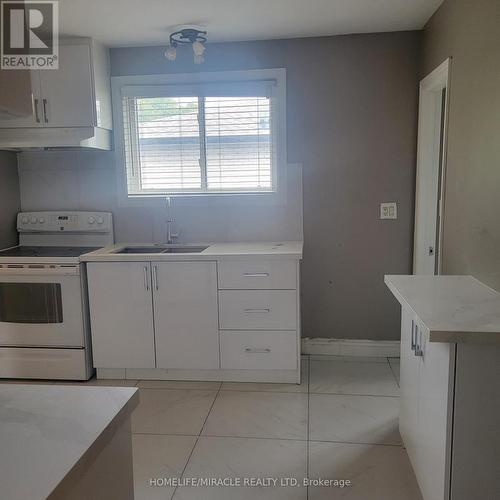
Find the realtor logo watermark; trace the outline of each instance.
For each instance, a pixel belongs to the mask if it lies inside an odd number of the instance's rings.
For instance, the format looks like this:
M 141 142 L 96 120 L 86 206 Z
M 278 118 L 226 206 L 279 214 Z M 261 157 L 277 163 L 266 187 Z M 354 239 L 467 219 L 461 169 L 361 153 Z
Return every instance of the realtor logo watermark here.
M 1 0 L 1 26 L 2 30 L 1 43 L 1 61 L 0 68 L 5 69 L 58 69 L 59 42 L 58 37 L 58 1 L 51 0 L 31 1 L 27 0 L 23 2 L 10 0 Z

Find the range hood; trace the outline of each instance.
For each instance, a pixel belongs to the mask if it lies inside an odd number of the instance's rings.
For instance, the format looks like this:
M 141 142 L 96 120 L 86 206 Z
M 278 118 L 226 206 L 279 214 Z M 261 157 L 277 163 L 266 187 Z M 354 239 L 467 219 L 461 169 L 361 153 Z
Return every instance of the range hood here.
M 48 148 L 55 149 L 80 148 L 110 150 L 112 145 L 112 133 L 110 130 L 98 127 L 73 127 L 71 128 L 18 128 L 0 129 L 0 149 L 23 151 L 21 150 L 44 149 Z

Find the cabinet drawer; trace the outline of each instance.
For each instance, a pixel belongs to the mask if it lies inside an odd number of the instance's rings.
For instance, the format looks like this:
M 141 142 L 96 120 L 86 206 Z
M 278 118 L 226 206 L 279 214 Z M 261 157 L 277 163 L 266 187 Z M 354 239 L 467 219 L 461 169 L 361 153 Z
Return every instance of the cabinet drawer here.
M 220 329 L 227 330 L 295 330 L 297 326 L 297 299 L 295 290 L 221 290 L 219 294 L 219 323 Z
M 221 348 L 221 369 L 285 369 L 294 370 L 298 367 L 297 354 L 297 333 L 293 331 L 271 332 L 226 331 L 220 332 Z
M 296 261 L 290 260 L 257 260 L 247 261 L 221 261 L 218 265 L 218 273 L 219 289 L 296 289 L 297 285 L 297 268 Z

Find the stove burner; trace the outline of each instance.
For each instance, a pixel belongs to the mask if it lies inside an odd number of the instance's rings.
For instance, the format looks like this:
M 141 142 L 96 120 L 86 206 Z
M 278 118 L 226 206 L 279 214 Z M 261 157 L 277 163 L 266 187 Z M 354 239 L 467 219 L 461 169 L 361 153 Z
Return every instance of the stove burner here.
M 32 258 L 41 257 L 79 257 L 79 256 L 96 250 L 101 247 L 75 247 L 53 246 L 20 246 L 5 250 L 0 251 L 0 257 L 34 257 Z

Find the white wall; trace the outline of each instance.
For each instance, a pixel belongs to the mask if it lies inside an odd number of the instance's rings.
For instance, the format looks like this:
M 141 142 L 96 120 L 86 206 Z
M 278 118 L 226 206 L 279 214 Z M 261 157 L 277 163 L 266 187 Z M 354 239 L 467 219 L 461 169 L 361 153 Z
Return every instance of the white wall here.
M 165 242 L 165 215 L 164 200 L 148 200 L 143 207 L 119 206 L 117 199 L 114 152 L 88 151 L 38 151 L 18 154 L 21 201 L 22 210 L 26 211 L 59 209 L 112 211 L 114 215 L 116 242 Z M 288 165 L 286 198 L 281 202 L 269 202 L 264 198 L 246 197 L 219 202 L 203 199 L 172 200 L 172 214 L 181 234 L 180 242 L 299 240 L 303 239 L 302 224 L 302 173 L 299 165 Z

